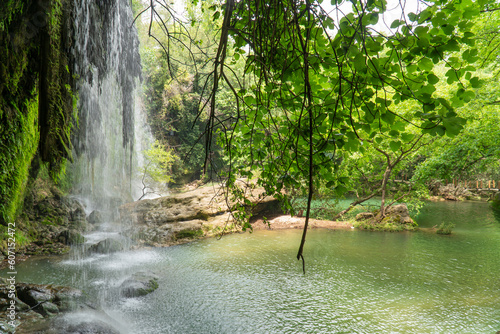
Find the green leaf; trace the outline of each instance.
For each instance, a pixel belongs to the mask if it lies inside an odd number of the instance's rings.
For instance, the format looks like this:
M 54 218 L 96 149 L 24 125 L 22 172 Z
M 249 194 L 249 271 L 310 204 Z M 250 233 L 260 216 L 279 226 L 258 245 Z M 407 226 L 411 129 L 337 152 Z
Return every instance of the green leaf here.
M 450 111 L 453 112 L 453 108 L 452 107 L 446 99 L 442 98 L 438 98 L 437 100 L 445 107 Z
M 381 119 L 385 122 L 389 124 L 392 124 L 395 120 L 395 115 L 393 113 L 389 112 L 384 112 L 386 113 L 381 114 Z
M 444 126 L 440 125 L 438 125 L 437 127 L 436 125 L 435 131 L 438 135 L 443 136 L 444 136 L 446 132 L 446 128 Z
M 389 133 L 389 136 L 394 137 L 398 137 L 399 135 L 399 131 L 395 130 L 391 130 Z
M 412 12 L 410 12 L 409 14 L 408 12 L 408 17 L 410 21 L 414 22 L 418 20 L 418 15 Z
M 459 80 L 459 79 L 455 70 L 453 69 L 451 69 L 447 71 L 445 75 L 448 77 L 447 82 L 449 84 L 453 84 L 454 82 Z
M 428 83 L 432 85 L 434 85 L 439 82 L 439 79 L 435 74 L 431 73 L 427 76 Z
M 467 102 L 471 102 L 470 101 L 475 98 L 475 93 L 472 91 L 469 90 L 464 92 L 459 96 L 463 101 Z
M 412 141 L 415 136 L 414 134 L 408 133 L 403 133 L 401 136 L 402 140 L 407 143 Z
M 451 117 L 449 118 L 445 118 L 443 121 L 444 128 L 446 129 L 446 134 L 451 137 L 455 136 L 459 134 L 463 127 L 463 124 L 465 124 L 465 120 L 461 118 L 457 117 Z
M 478 77 L 474 77 L 468 81 L 470 82 L 470 83 L 473 88 L 478 88 L 482 86 L 482 84 Z
M 431 59 L 425 57 L 419 60 L 418 67 L 422 70 L 427 71 L 431 71 L 434 65 L 434 64 Z
M 395 20 L 391 23 L 391 24 L 390 28 L 393 29 L 398 27 L 404 23 L 405 22 L 397 19 Z
M 248 95 L 244 97 L 244 100 L 246 104 L 250 105 L 255 104 L 256 101 L 254 97 L 249 95 Z
M 390 147 L 393 152 L 397 152 L 401 147 L 401 142 L 397 141 L 391 141 L 389 144 Z
M 353 61 L 355 69 L 359 71 L 366 69 L 366 60 L 365 56 L 361 53 L 360 53 L 358 54 L 357 54 Z

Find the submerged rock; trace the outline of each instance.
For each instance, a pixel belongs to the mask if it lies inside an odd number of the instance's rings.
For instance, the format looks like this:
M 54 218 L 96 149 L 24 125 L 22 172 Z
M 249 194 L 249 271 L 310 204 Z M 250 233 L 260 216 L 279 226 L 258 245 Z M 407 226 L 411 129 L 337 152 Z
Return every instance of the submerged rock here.
M 113 321 L 105 314 L 99 313 L 96 311 L 86 311 L 72 314 L 62 315 L 49 319 L 38 318 L 37 321 L 33 320 L 28 322 L 23 322 L 16 332 L 20 334 L 28 333 L 32 334 L 36 333 L 53 334 L 120 334 L 121 332 L 112 325 Z
M 120 287 L 121 293 L 123 296 L 129 298 L 138 297 L 149 294 L 158 288 L 158 276 L 152 273 L 148 272 L 137 272 L 123 282 Z

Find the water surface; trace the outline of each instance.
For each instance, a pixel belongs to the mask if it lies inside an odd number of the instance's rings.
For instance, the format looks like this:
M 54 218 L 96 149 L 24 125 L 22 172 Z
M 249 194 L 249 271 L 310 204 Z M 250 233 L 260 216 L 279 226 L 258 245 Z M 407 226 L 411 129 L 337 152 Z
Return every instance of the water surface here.
M 500 329 L 500 224 L 486 203 L 476 202 L 454 203 L 428 203 L 417 219 L 422 227 L 431 227 L 444 221 L 456 223 L 452 236 L 442 236 L 431 232 L 386 233 L 382 232 L 315 230 L 309 231 L 305 251 L 307 273 L 303 276 L 301 263 L 295 257 L 299 244 L 301 230 L 264 231 L 226 236 L 220 240 L 209 239 L 175 247 L 125 252 L 79 260 L 68 259 L 57 262 L 40 259 L 18 265 L 19 275 L 32 282 L 66 284 L 84 288 L 90 297 L 102 300 L 105 311 L 127 323 L 130 333 L 354 333 L 494 333 Z M 159 289 L 144 297 L 129 299 L 118 298 L 117 288 L 127 275 L 138 270 L 154 271 L 160 275 Z

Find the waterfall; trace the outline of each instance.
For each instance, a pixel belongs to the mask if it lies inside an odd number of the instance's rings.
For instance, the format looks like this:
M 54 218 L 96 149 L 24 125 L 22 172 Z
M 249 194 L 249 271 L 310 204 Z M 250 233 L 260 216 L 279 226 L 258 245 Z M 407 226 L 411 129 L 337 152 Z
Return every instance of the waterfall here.
M 106 315 L 105 322 L 114 323 L 113 308 L 120 299 L 120 285 L 131 272 L 119 259 L 124 256 L 129 259 L 127 251 L 131 244 L 130 239 L 122 234 L 123 228 L 119 222 L 118 208 L 121 204 L 137 199 L 140 195 L 142 188 L 135 186 L 142 159 L 141 150 L 148 148 L 152 141 L 142 110 L 140 98 L 141 80 L 141 66 L 139 52 L 139 42 L 136 28 L 132 26 L 133 16 L 129 0 L 72 0 L 72 28 L 67 37 L 71 38 L 70 69 L 74 76 L 74 90 L 77 94 L 77 125 L 72 137 L 74 162 L 70 164 L 67 172 L 73 185 L 72 195 L 84 205 L 90 231 L 85 236 L 86 244 L 73 246 L 72 256 L 60 264 L 73 267 L 74 273 L 72 279 L 74 285 L 88 292 L 89 302 L 101 314 Z M 103 265 L 99 278 L 93 275 L 91 270 Z M 124 265 L 116 270 L 109 269 L 109 264 Z M 76 319 L 87 319 L 88 315 L 77 314 Z
M 73 0 L 73 16 L 74 28 L 71 35 L 73 40 L 70 61 L 75 78 L 75 87 L 78 94 L 78 126 L 72 138 L 75 161 L 69 169 L 76 187 L 74 193 L 86 202 L 88 209 L 108 210 L 133 199 L 133 186 L 134 168 L 137 168 L 137 154 L 134 159 L 134 152 L 139 152 L 144 144 L 144 136 L 134 130 L 142 128 L 140 122 L 145 118 L 140 116 L 141 110 L 138 99 L 140 84 L 141 67 L 138 47 L 139 43 L 136 29 L 132 26 L 133 16 L 129 2 L 125 0 Z

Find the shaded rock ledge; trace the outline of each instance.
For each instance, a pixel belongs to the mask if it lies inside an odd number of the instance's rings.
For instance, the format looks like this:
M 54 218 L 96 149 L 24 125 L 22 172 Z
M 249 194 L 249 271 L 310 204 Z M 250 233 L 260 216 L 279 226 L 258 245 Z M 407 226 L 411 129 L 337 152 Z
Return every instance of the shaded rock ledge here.
M 129 236 L 140 246 L 166 246 L 186 242 L 203 237 L 214 235 L 223 231 L 230 232 L 238 230 L 230 213 L 223 193 L 220 187 L 210 187 L 206 186 L 189 191 L 155 199 L 148 199 L 122 205 L 119 209 L 121 222 L 126 227 L 124 233 Z M 271 197 L 264 195 L 263 189 L 254 189 L 250 195 L 250 200 L 254 204 L 251 211 L 254 216 L 265 213 L 275 214 L 280 213 L 280 205 L 278 201 Z

